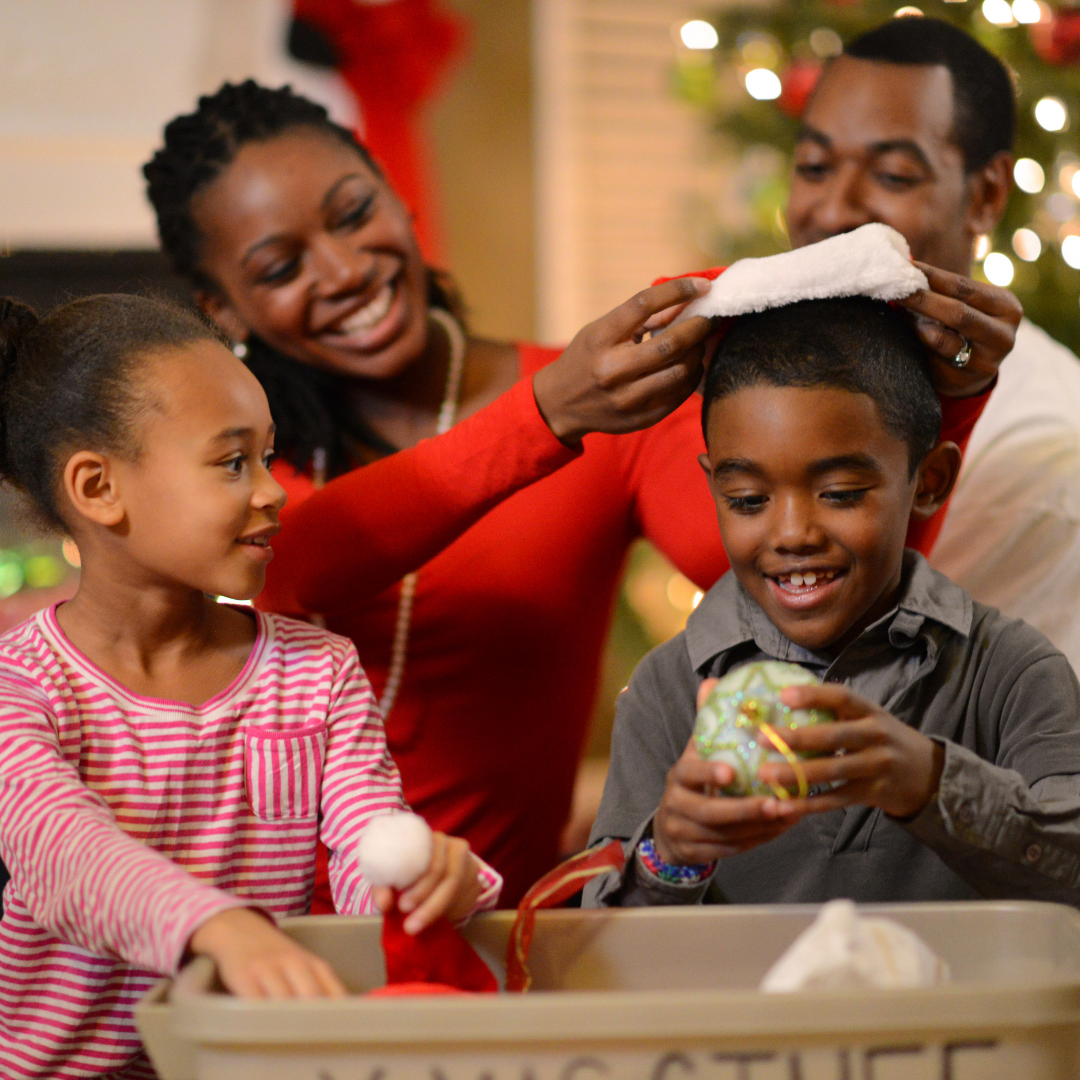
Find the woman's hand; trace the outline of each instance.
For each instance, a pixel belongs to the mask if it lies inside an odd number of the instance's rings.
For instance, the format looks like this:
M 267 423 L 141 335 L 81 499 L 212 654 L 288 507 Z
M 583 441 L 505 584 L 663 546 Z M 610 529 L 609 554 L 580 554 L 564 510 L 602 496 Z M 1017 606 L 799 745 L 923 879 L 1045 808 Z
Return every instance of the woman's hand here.
M 1001 363 L 1014 347 L 1016 331 L 1024 312 L 1019 300 L 1008 290 L 917 262 L 916 266 L 926 274 L 930 287 L 896 302 L 914 313 L 918 335 L 933 357 L 932 375 L 937 392 L 949 397 L 967 397 L 980 393 L 994 381 Z M 965 338 L 971 346 L 971 359 L 964 368 L 954 368 L 950 362 L 961 350 Z
M 783 800 L 780 814 L 796 818 L 808 813 L 825 812 L 855 804 L 877 807 L 895 818 L 911 818 L 920 812 L 937 792 L 944 761 L 944 751 L 940 745 L 840 684 L 790 686 L 782 691 L 781 698 L 791 709 L 829 709 L 837 716 L 837 722 L 784 731 L 784 738 L 793 751 L 831 755 L 801 762 L 809 786 L 840 782 L 840 787 L 802 799 Z M 758 775 L 784 787 L 793 787 L 797 779 L 787 763 L 770 763 L 762 766 Z
M 703 317 L 690 318 L 645 340 L 646 331 L 665 322 L 663 313 L 680 308 L 708 291 L 712 282 L 699 278 L 679 278 L 645 290 L 581 330 L 558 359 L 535 374 L 532 386 L 540 412 L 556 437 L 570 446 L 590 432 L 622 433 L 646 428 L 664 418 L 686 400 L 698 385 L 703 373 L 704 342 L 710 331 L 710 321 Z
M 466 840 L 449 836 L 440 832 L 433 832 L 431 861 L 424 875 L 397 896 L 397 908 L 408 915 L 402 926 L 408 934 L 416 935 L 442 916 L 454 923 L 459 922 L 471 913 L 482 891 L 477 860 L 473 855 Z M 392 910 L 395 902 L 395 890 L 386 886 L 373 888 L 374 901 L 379 910 L 385 914 Z
M 193 953 L 208 956 L 215 961 L 221 981 L 229 991 L 240 997 L 270 999 L 345 997 L 348 991 L 328 963 L 301 947 L 280 931 L 267 918 L 249 909 L 236 907 L 217 914 L 199 926 L 190 939 L 189 948 Z

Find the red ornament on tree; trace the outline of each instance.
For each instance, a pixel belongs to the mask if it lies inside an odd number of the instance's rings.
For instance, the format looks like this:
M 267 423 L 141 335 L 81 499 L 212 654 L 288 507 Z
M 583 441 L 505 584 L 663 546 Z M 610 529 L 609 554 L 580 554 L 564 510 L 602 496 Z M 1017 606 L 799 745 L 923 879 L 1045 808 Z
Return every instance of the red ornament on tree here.
M 782 111 L 795 118 L 800 117 L 821 74 L 822 64 L 815 62 L 798 61 L 789 66 L 781 76 L 781 93 L 777 103 Z
M 1080 62 L 1080 9 L 1067 9 L 1053 12 L 1052 16 L 1029 26 L 1029 35 L 1032 46 L 1037 55 L 1046 62 L 1058 66 L 1065 66 Z

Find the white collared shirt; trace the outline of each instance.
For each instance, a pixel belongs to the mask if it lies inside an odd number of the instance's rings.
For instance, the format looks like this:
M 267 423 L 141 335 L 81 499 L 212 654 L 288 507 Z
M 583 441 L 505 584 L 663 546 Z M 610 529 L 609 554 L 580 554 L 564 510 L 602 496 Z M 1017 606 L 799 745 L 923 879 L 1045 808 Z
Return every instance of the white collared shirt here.
M 998 383 L 971 436 L 961 473 L 943 528 L 930 559 L 932 565 L 966 589 L 977 600 L 1038 627 L 1068 658 L 1074 669 L 1080 673 L 1080 359 L 1025 318 L 1018 329 L 1015 346 L 1001 366 Z

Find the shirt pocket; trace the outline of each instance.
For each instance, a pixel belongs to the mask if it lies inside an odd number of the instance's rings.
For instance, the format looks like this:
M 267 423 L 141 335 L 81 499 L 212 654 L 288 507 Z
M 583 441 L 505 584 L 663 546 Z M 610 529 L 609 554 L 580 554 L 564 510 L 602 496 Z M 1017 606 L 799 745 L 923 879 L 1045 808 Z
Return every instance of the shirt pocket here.
M 288 730 L 255 726 L 248 727 L 245 733 L 245 778 L 248 803 L 254 815 L 263 821 L 313 820 L 318 816 L 321 781 L 327 741 L 327 725 L 323 720 L 300 728 Z

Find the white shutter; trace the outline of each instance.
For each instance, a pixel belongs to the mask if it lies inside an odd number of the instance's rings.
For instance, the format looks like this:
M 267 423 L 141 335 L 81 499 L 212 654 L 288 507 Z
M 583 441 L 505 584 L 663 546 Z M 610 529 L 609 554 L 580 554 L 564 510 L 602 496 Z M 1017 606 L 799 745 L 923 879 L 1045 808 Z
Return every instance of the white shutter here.
M 582 326 L 649 284 L 653 277 L 696 269 L 709 260 L 694 243 L 690 209 L 696 197 L 719 197 L 719 163 L 698 114 L 675 96 L 670 80 L 677 47 L 673 31 L 687 19 L 700 16 L 703 6 L 684 0 L 534 0 L 534 62 L 537 183 L 538 325 L 542 341 L 566 341 Z

